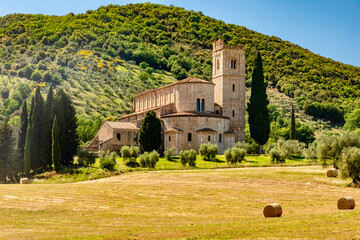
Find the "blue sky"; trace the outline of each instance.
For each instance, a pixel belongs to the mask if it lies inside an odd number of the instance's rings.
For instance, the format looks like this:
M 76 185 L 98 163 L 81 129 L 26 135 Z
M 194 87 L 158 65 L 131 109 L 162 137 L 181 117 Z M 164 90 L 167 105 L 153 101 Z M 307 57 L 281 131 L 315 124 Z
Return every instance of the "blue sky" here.
M 0 0 L 0 16 L 13 13 L 37 13 L 53 15 L 63 15 L 70 12 L 77 13 L 83 13 L 90 9 L 94 10 L 103 5 L 114 4 L 125 5 L 123 4 L 142 2 L 149 2 L 167 5 L 172 4 L 176 6 L 183 7 L 188 10 L 201 11 L 206 15 L 225 22 L 244 26 L 250 29 L 267 35 L 280 37 L 281 39 L 286 40 L 308 49 L 313 52 L 332 59 L 338 61 L 356 66 L 360 66 L 360 0 L 249 0 L 149 0 L 143 1 L 127 0 L 10 0 Z

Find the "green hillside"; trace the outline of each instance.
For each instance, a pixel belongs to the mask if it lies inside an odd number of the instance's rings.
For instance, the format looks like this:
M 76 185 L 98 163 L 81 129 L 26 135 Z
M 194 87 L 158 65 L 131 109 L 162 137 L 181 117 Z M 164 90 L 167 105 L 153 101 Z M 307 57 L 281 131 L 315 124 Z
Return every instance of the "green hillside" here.
M 225 40 L 228 44 L 242 44 L 246 47 L 247 86 L 251 85 L 251 76 L 255 51 L 262 51 L 266 79 L 270 87 L 275 87 L 287 95 L 294 98 L 300 107 L 307 113 L 320 118 L 342 124 L 344 114 L 355 108 L 360 108 L 360 68 L 338 62 L 315 54 L 299 46 L 272 36 L 267 36 L 250 30 L 244 27 L 226 23 L 203 15 L 201 12 L 187 11 L 181 8 L 147 3 L 122 6 L 112 5 L 101 7 L 96 11 L 88 10 L 86 14 L 55 16 L 20 14 L 10 15 L 0 18 L 0 91 L 2 99 L 0 103 L 0 118 L 7 116 L 15 117 L 21 102 L 29 97 L 35 85 L 41 82 L 45 94 L 49 83 L 64 87 L 72 96 L 79 113 L 89 116 L 99 114 L 105 117 L 112 116 L 117 117 L 132 111 L 131 95 L 149 88 L 158 87 L 188 76 L 195 76 L 210 80 L 212 59 L 211 54 L 212 42 L 220 38 Z

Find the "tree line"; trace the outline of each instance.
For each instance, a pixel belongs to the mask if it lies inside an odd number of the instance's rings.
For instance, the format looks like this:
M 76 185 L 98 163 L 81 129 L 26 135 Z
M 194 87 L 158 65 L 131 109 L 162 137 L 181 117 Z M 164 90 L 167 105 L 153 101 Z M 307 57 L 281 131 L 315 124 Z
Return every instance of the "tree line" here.
M 71 99 L 62 89 L 58 89 L 54 95 L 52 84 L 50 86 L 45 100 L 42 98 L 40 85 L 37 87 L 35 93 L 32 97 L 28 108 L 28 103 L 24 101 L 21 108 L 20 125 L 17 144 L 17 149 L 14 149 L 14 133 L 7 120 L 4 121 L 0 129 L 0 146 L 3 150 L 4 155 L 1 157 L 3 170 L 1 179 L 5 183 L 7 179 L 14 180 L 23 174 L 29 178 L 32 174 L 50 170 L 60 171 L 62 168 L 71 167 L 73 163 L 73 158 L 76 154 L 78 145 L 76 112 Z

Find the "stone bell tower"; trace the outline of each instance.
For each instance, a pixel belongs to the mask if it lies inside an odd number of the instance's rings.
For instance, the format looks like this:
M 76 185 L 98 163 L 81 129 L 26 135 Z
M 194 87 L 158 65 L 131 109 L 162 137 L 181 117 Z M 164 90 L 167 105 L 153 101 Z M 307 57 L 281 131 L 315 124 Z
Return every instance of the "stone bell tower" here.
M 222 110 L 222 115 L 230 117 L 230 130 L 237 135 L 235 141 L 244 141 L 245 119 L 245 50 L 243 46 L 231 45 L 225 45 L 223 40 L 218 40 L 213 43 L 213 71 L 212 80 L 215 84 L 214 95 L 214 102 L 220 106 Z

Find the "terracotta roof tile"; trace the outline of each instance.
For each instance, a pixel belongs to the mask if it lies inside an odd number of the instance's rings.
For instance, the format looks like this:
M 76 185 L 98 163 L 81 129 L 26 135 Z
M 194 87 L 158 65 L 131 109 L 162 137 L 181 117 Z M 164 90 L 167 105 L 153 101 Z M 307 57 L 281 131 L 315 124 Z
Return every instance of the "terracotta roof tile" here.
M 117 122 L 111 121 L 107 121 L 103 124 L 108 124 L 111 128 L 116 129 L 127 129 L 134 130 L 138 130 L 140 129 L 136 127 L 133 123 L 129 122 Z

